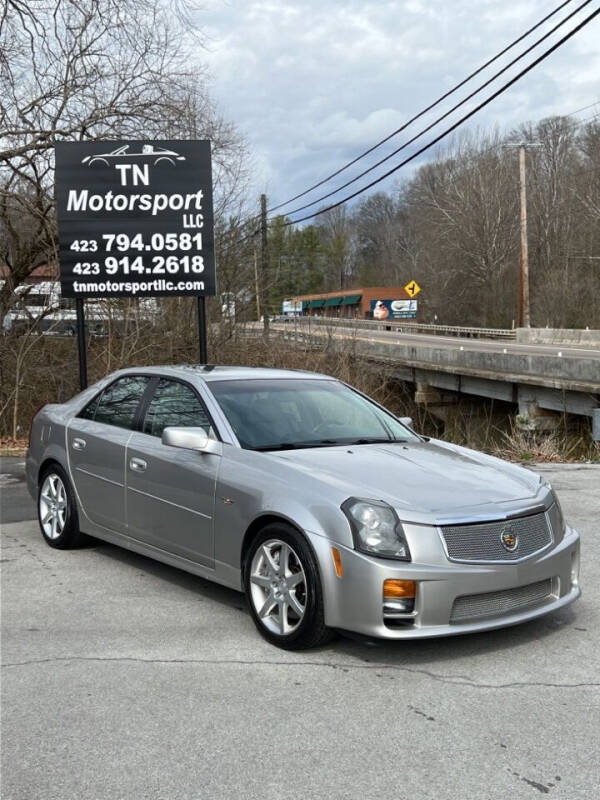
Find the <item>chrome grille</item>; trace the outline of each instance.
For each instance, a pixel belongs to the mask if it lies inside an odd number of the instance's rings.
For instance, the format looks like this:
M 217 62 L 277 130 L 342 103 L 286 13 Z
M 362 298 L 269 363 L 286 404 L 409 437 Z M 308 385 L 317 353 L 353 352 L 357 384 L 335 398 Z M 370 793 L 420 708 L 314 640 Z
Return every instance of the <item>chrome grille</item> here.
M 506 520 L 485 523 L 467 524 L 452 526 L 442 526 L 441 530 L 449 559 L 464 562 L 499 561 L 515 561 L 532 555 L 548 546 L 552 540 L 552 533 L 546 513 L 542 513 Z M 501 537 L 508 529 L 517 536 L 517 548 L 510 552 L 503 546 Z
M 535 583 L 510 589 L 478 594 L 460 596 L 455 599 L 451 613 L 450 622 L 459 622 L 476 618 L 494 616 L 521 609 L 528 606 L 541 603 L 553 596 L 553 580 L 549 578 Z

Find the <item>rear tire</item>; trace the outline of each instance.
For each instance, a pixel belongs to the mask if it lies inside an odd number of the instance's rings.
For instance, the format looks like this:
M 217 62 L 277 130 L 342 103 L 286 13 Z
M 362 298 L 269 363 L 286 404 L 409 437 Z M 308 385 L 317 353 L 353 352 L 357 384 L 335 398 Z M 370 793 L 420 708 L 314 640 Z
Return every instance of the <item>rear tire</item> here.
M 321 645 L 333 638 L 333 632 L 324 624 L 324 606 L 321 584 L 316 559 L 307 541 L 295 528 L 283 522 L 269 523 L 252 541 L 244 566 L 244 587 L 253 620 L 260 634 L 273 645 L 288 650 L 301 650 Z
M 59 549 L 68 549 L 80 546 L 85 540 L 79 529 L 77 509 L 73 488 L 65 471 L 56 462 L 47 466 L 40 476 L 38 492 L 38 519 L 42 535 L 49 546 Z

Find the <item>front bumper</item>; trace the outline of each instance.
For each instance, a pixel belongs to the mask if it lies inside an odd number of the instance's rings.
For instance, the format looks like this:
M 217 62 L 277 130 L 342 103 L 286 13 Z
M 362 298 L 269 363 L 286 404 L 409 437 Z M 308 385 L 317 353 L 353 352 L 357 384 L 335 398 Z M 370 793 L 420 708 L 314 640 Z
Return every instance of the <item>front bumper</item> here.
M 325 621 L 328 626 L 369 636 L 390 639 L 411 639 L 453 635 L 494 629 L 528 621 L 568 605 L 580 596 L 579 579 L 579 534 L 568 527 L 564 538 L 551 549 L 518 563 L 458 564 L 441 557 L 438 563 L 426 563 L 422 560 L 408 563 L 392 560 L 374 558 L 332 542 L 328 539 L 311 533 L 307 534 L 317 554 L 321 570 L 325 608 Z M 491 613 L 451 622 L 454 602 L 458 597 L 505 591 L 544 582 L 550 581 L 551 591 L 542 599 L 502 613 Z M 417 581 L 417 594 L 413 617 L 402 622 L 384 617 L 383 600 L 383 581 L 391 578 Z M 336 577 L 331 551 L 333 545 L 340 551 L 343 565 L 343 578 Z M 418 533 L 420 537 L 432 537 L 426 552 L 433 553 L 433 538 L 438 536 L 436 529 L 422 527 Z

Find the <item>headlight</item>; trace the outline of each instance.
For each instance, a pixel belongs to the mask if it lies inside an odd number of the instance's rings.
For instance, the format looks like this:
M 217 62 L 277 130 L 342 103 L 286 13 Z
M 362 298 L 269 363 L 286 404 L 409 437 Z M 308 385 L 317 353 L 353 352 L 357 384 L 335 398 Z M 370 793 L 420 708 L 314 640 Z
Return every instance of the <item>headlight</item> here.
M 392 507 L 380 501 L 350 498 L 343 503 L 341 508 L 349 520 L 353 535 L 356 549 L 366 553 L 382 557 L 398 559 L 407 561 L 411 560 L 410 552 L 404 534 L 401 523 Z
M 555 491 L 550 483 L 543 479 L 540 479 L 542 484 L 549 489 L 553 500 L 553 504 L 549 510 L 549 514 L 555 541 L 560 541 L 566 532 L 566 524 L 560 503 Z
M 551 515 L 553 530 L 556 538 L 562 538 L 566 531 L 566 524 L 560 503 L 553 489 L 552 493 L 554 504 L 551 510 Z

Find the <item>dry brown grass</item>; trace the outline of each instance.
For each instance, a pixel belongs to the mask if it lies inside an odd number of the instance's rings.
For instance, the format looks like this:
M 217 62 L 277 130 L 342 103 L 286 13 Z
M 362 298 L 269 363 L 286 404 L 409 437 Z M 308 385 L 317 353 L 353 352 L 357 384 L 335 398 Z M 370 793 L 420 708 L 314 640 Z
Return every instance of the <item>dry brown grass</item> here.
M 563 462 L 600 462 L 600 443 L 592 441 L 589 427 L 577 420 L 563 419 L 562 423 L 553 433 L 535 434 L 520 429 L 515 421 L 511 419 L 509 431 L 503 433 L 502 442 L 494 449 L 494 454 L 504 459 L 526 463 Z
M 23 457 L 26 453 L 28 442 L 25 438 L 18 439 L 0 438 L 0 456 L 14 456 Z

